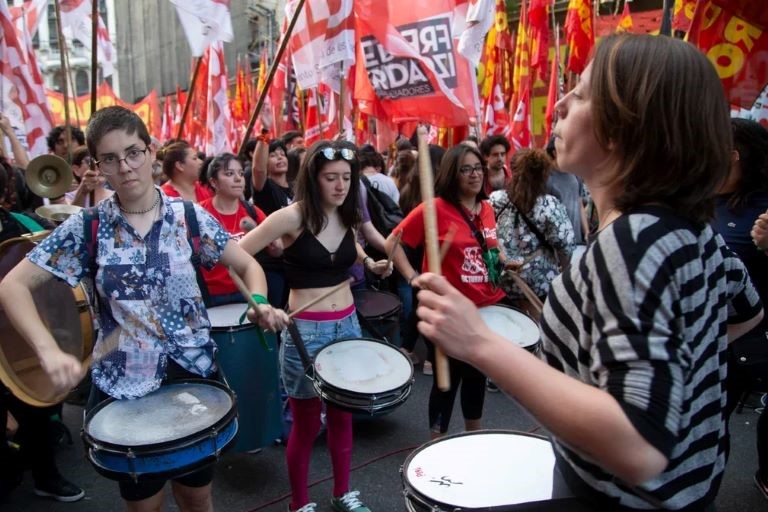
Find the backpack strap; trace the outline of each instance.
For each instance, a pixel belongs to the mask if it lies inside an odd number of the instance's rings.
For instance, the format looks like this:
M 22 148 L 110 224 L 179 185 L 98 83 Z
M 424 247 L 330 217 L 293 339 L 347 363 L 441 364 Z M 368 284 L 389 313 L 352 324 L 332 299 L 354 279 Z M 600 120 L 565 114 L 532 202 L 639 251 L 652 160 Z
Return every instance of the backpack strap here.
M 198 221 L 194 207 L 194 202 L 183 200 L 185 221 L 187 227 L 188 241 L 192 249 L 192 255 L 190 260 L 195 269 L 197 283 L 200 290 L 203 301 L 206 306 L 210 306 L 210 295 L 202 274 L 201 269 L 200 242 L 200 231 Z
M 97 245 L 98 241 L 97 235 L 99 224 L 99 216 L 96 207 L 90 207 L 83 210 L 83 218 L 84 240 L 86 249 L 89 259 L 89 270 L 91 275 L 95 277 L 96 265 L 96 259 L 98 247 Z

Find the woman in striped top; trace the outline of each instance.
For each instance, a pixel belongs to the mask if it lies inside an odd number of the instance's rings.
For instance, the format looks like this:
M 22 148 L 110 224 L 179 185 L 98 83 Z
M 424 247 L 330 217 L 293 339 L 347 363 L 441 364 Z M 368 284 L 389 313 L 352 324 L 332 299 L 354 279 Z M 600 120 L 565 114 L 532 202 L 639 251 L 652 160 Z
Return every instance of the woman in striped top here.
M 530 411 L 552 435 L 556 458 L 555 482 L 566 483 L 573 500 L 601 510 L 673 509 L 705 510 L 712 508 L 724 468 L 726 345 L 757 324 L 764 313 L 745 268 L 708 224 L 713 214 L 713 194 L 728 173 L 731 138 L 727 102 L 714 67 L 696 48 L 676 39 L 623 34 L 603 38 L 577 86 L 556 104 L 559 121 L 555 129 L 558 165 L 583 178 L 592 193 L 601 222 L 584 255 L 552 284 L 540 322 L 546 363 L 491 333 L 468 302 L 442 278 L 426 274 L 414 281 L 420 288 L 419 329 L 448 353 L 477 367 Z

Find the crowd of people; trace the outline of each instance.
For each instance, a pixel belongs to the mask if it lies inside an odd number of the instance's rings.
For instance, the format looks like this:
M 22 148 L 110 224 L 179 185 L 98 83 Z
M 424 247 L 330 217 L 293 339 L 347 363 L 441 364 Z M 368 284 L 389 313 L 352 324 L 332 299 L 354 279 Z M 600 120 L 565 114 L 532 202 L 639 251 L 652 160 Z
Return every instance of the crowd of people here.
M 315 512 L 308 490 L 309 464 L 324 414 L 334 481 L 331 505 L 337 512 L 368 512 L 362 492 L 351 488 L 350 473 L 353 439 L 352 413 L 322 401 L 306 372 L 307 360 L 337 339 L 362 337 L 352 289 L 376 287 L 400 297 L 400 349 L 428 374 L 434 374 L 436 346 L 447 353 L 451 388 L 441 389 L 436 374 L 424 412 L 425 430 L 433 440 L 446 435 L 458 393 L 466 431 L 481 431 L 485 391 L 501 389 L 523 406 L 550 433 L 555 453 L 555 497 L 589 508 L 712 510 L 729 454 L 728 418 L 768 373 L 768 368 L 742 362 L 766 353 L 768 323 L 761 306 L 768 297 L 768 131 L 757 122 L 731 118 L 715 69 L 697 49 L 681 41 L 661 37 L 617 35 L 603 38 L 576 86 L 556 104 L 557 124 L 547 149 L 512 149 L 505 136 L 474 137 L 446 149 L 431 145 L 426 155 L 404 136 L 383 151 L 341 140 L 321 141 L 306 148 L 300 131 L 273 138 L 265 131 L 246 144 L 244 154 L 203 155 L 185 141 L 155 141 L 140 118 L 123 107 L 106 107 L 93 114 L 84 133 L 75 127 L 56 127 L 47 138 L 50 152 L 69 160 L 75 178 L 63 197 L 42 199 L 29 192 L 22 170 L 30 161 L 4 117 L 0 121 L 10 152 L 0 156 L 0 241 L 38 230 L 53 230 L 0 283 L 1 307 L 60 392 L 73 388 L 88 370 L 92 381 L 86 413 L 108 399 L 138 399 L 176 381 L 193 378 L 221 381 L 207 308 L 241 302 L 250 322 L 277 334 L 280 351 L 263 355 L 276 358 L 291 423 L 286 445 L 286 462 L 291 490 L 290 512 Z M 0 415 L 17 423 L 18 459 L 29 458 L 30 464 L 3 464 L 0 489 L 7 494 L 19 483 L 24 466 L 32 467 L 36 493 L 62 501 L 81 500 L 85 492 L 58 472 L 53 445 L 28 442 L 48 430 L 55 410 L 29 407 L 3 388 Z M 74 286 L 86 279 L 94 281 L 98 336 L 91 368 L 61 350 L 36 311 L 31 292 L 55 278 Z M 506 341 L 483 321 L 477 309 L 497 305 L 516 309 L 540 323 L 541 356 Z M 170 479 L 174 497 L 182 510 L 212 511 L 213 466 Z M 434 204 L 442 276 L 428 272 L 428 237 L 419 171 L 425 160 L 434 170 Z M 118 483 L 128 511 L 160 510 L 166 479 Z M 763 412 L 758 423 L 756 484 L 768 500 L 768 415 Z M 43 202 L 71 204 L 85 208 L 56 226 L 33 213 Z M 400 223 L 385 232 L 369 197 L 371 187 L 384 196 Z M 96 218 L 97 242 L 93 252 L 86 239 L 90 218 Z M 415 349 L 418 342 L 426 344 L 427 359 L 420 362 Z M 255 307 L 248 307 L 238 281 L 244 284 Z M 540 318 L 530 296 L 544 303 Z M 0 452 L 11 454 L 6 440 L 0 438 Z

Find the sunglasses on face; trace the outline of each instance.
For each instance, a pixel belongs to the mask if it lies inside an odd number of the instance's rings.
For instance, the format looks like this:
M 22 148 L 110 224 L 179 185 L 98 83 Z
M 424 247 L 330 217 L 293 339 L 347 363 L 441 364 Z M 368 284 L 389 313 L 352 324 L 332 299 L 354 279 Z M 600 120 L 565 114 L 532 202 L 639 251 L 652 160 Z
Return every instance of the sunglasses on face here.
M 342 158 L 347 161 L 351 162 L 355 160 L 355 153 L 351 149 L 347 148 L 335 149 L 331 147 L 325 147 L 320 152 L 326 160 L 332 161 L 337 160 Z

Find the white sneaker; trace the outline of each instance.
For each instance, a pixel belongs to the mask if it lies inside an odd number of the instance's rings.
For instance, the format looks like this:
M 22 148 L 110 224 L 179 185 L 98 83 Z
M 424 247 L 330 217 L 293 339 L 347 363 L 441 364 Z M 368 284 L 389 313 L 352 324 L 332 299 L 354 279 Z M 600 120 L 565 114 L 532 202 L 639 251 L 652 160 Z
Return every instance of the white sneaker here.
M 288 506 L 288 512 L 316 512 L 317 503 L 311 502 L 301 507 L 295 511 L 291 511 L 290 506 L 289 504 Z
M 331 499 L 332 509 L 337 512 L 371 512 L 369 508 L 366 507 L 358 497 L 360 493 L 359 491 L 349 491 L 340 497 Z

